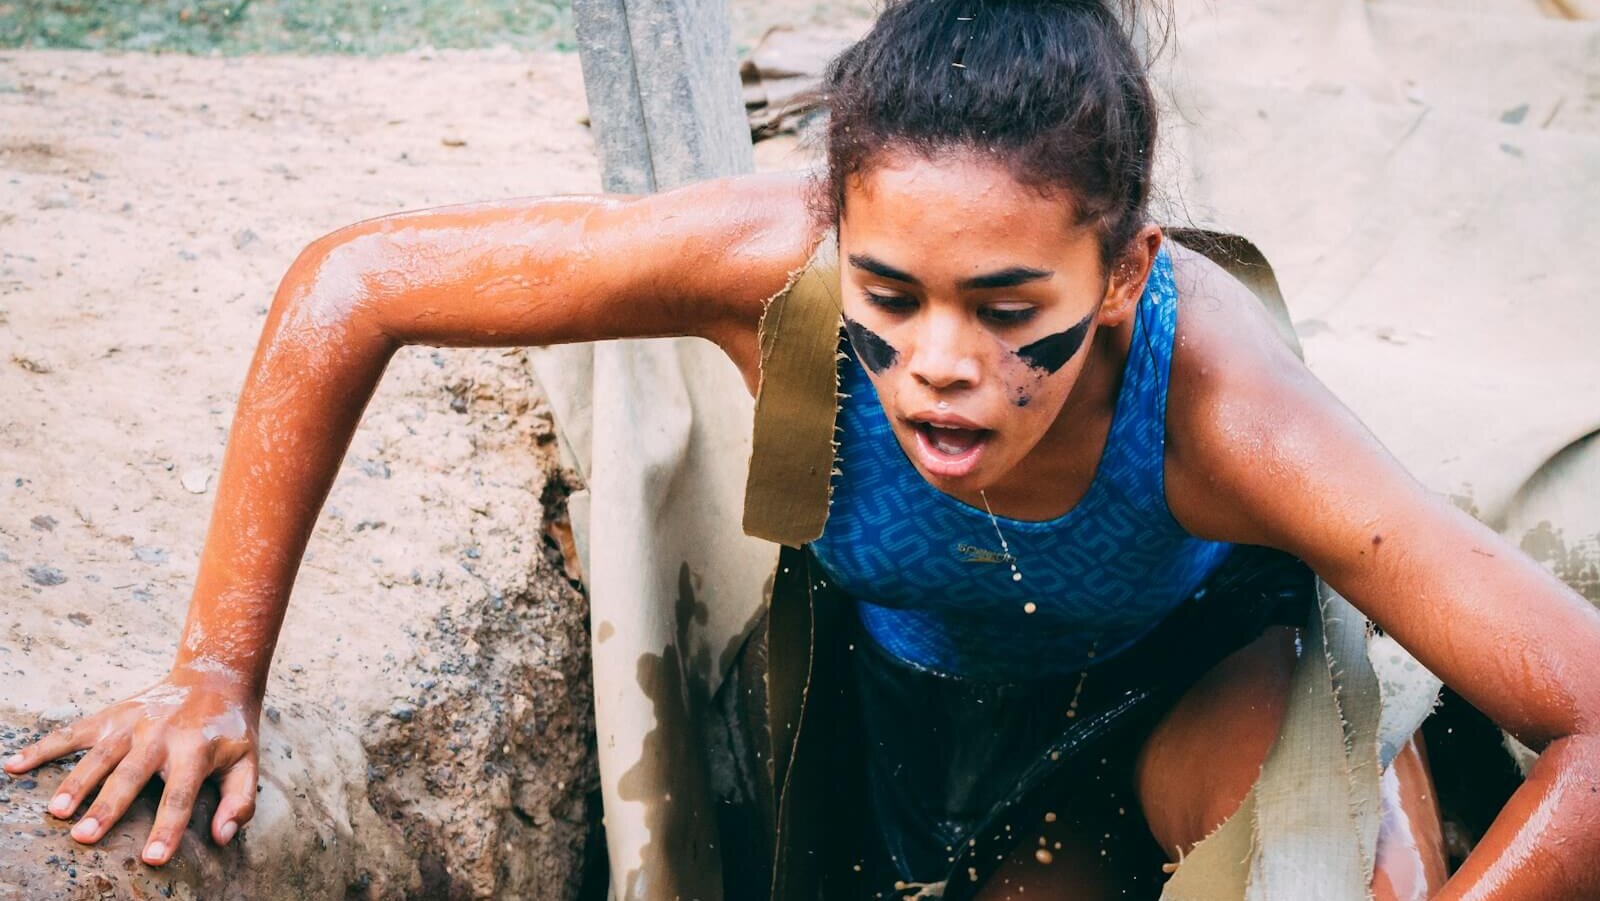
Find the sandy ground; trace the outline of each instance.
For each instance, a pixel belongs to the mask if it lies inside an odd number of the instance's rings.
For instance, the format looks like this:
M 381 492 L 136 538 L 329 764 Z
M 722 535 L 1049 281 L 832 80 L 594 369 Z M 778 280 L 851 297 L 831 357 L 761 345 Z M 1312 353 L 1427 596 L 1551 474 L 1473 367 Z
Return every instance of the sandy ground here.
M 185 609 L 234 400 L 278 276 L 307 241 L 344 223 L 402 208 L 598 187 L 576 56 L 457 53 L 391 59 L 207 59 L 51 52 L 0 52 L 0 451 L 0 583 L 9 596 L 0 619 L 0 744 L 9 749 L 50 726 L 135 692 L 166 671 Z M 219 854 L 193 829 L 177 862 L 158 873 L 134 862 L 150 817 L 149 801 L 93 852 L 78 847 L 42 806 L 65 770 L 53 767 L 0 787 L 0 896 L 68 897 L 97 879 L 124 892 L 207 884 L 205 897 L 411 894 L 574 897 L 592 816 L 584 805 L 595 782 L 585 606 L 540 534 L 566 489 L 553 454 L 551 425 L 519 353 L 409 350 L 397 359 L 360 430 L 313 539 L 277 653 L 263 724 L 263 804 L 239 849 Z

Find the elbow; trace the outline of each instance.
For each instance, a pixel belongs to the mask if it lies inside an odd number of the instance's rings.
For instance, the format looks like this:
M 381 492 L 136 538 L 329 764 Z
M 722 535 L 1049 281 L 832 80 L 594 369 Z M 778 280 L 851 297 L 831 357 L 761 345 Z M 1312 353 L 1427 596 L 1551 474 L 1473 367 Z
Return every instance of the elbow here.
M 279 284 L 268 327 L 274 324 L 297 331 L 339 336 L 345 340 L 370 340 L 396 346 L 383 322 L 388 299 L 392 294 L 392 255 L 382 232 L 374 232 L 365 222 L 330 232 L 307 245 L 293 261 Z
M 1570 680 L 1568 689 L 1572 713 L 1570 720 L 1571 734 L 1584 737 L 1588 742 L 1600 742 L 1600 674 L 1593 665 L 1594 654 L 1600 647 L 1595 644 L 1595 639 L 1600 637 L 1600 630 L 1586 630 L 1584 646 L 1572 653 L 1572 663 L 1565 673 Z M 1583 605 L 1581 609 L 1587 619 L 1600 625 L 1600 613 L 1589 607 L 1586 601 L 1574 598 L 1574 603 Z
M 1578 715 L 1576 719 L 1577 727 L 1574 731 L 1575 735 L 1584 737 L 1590 742 L 1600 742 L 1600 693 L 1589 691 L 1586 695 L 1578 699 Z

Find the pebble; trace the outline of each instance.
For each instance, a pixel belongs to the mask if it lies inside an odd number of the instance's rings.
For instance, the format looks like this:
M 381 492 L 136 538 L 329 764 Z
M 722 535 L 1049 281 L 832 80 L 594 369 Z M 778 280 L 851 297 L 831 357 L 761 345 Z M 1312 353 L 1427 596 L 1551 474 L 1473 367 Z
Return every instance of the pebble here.
M 13 362 L 26 371 L 36 374 L 49 374 L 53 372 L 53 367 L 49 362 L 20 354 L 13 354 L 12 358 Z
M 210 479 L 210 470 L 196 467 L 185 471 L 181 477 L 181 485 L 189 492 L 195 494 L 203 494 L 208 490 Z
M 141 562 L 152 564 L 165 563 L 168 553 L 165 549 L 150 546 L 134 545 L 133 550 L 134 556 Z
M 60 585 L 69 580 L 58 568 L 40 565 L 29 567 L 26 571 L 31 580 L 41 586 L 50 587 Z
M 237 249 L 242 249 L 250 244 L 259 240 L 259 237 L 252 229 L 246 228 L 236 232 L 233 236 L 233 246 Z
M 36 727 L 41 730 L 46 731 L 65 724 L 80 717 L 83 713 L 76 705 L 69 704 L 48 707 L 37 716 Z
M 52 516 L 42 514 L 32 517 L 30 524 L 35 530 L 49 532 L 53 531 L 59 522 Z
M 60 190 L 45 195 L 38 200 L 37 207 L 42 210 L 73 208 L 76 204 L 76 200 L 68 191 Z
M 389 709 L 389 715 L 404 723 L 409 723 L 412 719 L 415 712 L 413 707 L 405 704 L 397 704 Z

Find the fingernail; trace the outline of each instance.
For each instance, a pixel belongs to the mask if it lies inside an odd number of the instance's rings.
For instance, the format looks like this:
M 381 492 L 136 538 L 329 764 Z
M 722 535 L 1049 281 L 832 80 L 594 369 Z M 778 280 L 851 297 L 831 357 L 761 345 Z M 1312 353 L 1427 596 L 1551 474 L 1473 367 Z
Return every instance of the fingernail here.
M 85 817 L 74 826 L 72 832 L 75 837 L 82 839 L 86 839 L 92 837 L 98 829 L 98 823 L 96 819 L 91 817 Z
M 230 820 L 223 824 L 220 830 L 220 834 L 224 843 L 231 841 L 237 830 L 237 822 Z
M 146 848 L 144 854 L 144 858 L 158 860 L 164 856 L 166 850 L 163 842 L 156 841 L 149 844 Z
M 21 753 L 15 753 L 6 759 L 4 763 L 7 766 L 14 766 L 19 765 L 23 762 L 24 758 Z
M 63 792 L 54 797 L 50 803 L 50 810 L 58 815 L 64 815 L 71 812 L 72 806 L 72 799 L 70 794 Z

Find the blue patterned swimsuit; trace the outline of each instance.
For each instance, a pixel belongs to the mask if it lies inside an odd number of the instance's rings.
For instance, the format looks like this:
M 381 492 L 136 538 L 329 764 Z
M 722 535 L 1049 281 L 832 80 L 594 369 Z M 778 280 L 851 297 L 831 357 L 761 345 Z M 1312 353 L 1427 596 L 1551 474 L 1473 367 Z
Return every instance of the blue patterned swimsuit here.
M 855 600 L 863 628 L 892 656 L 931 671 L 999 682 L 1021 681 L 1073 672 L 1110 659 L 1146 635 L 1203 583 L 1230 552 L 1230 545 L 1198 539 L 1183 530 L 1167 507 L 1164 480 L 1166 402 L 1177 314 L 1177 295 L 1169 254 L 1161 249 L 1137 306 L 1132 338 L 1104 451 L 1087 493 L 1070 512 L 1045 522 L 995 517 L 1023 578 L 1015 582 L 989 515 L 934 488 L 917 471 L 898 444 L 866 372 L 851 353 L 840 364 L 839 448 L 827 529 L 811 546 L 828 575 Z

